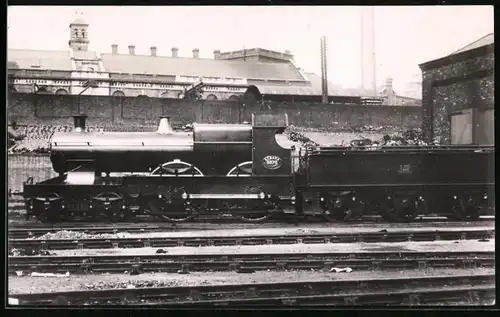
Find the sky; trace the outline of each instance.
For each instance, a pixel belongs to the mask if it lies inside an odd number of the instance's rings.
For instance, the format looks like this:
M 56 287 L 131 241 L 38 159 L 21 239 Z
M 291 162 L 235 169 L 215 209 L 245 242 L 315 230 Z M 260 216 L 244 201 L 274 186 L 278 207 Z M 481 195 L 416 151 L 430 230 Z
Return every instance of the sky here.
M 257 47 L 280 51 L 290 50 L 294 55 L 297 65 L 306 71 L 321 74 L 320 61 L 320 36 L 326 36 L 328 44 L 328 81 L 347 87 L 359 87 L 361 80 L 361 61 L 360 8 L 353 6 L 212 6 L 163 6 L 159 7 L 109 6 L 88 6 L 84 7 L 62 6 L 8 6 L 8 48 L 50 50 L 64 50 L 68 48 L 69 24 L 75 17 L 77 10 L 81 12 L 81 16 L 89 25 L 90 51 L 111 52 L 111 44 L 118 44 L 120 53 L 128 53 L 128 45 L 136 45 L 136 54 L 149 54 L 149 46 L 158 46 L 158 55 L 170 55 L 172 46 L 179 47 L 179 56 L 192 57 L 192 48 L 200 48 L 200 58 L 213 58 L 213 50 L 229 51 Z M 387 76 L 393 77 L 395 90 L 406 82 L 422 78 L 418 64 L 445 56 L 494 31 L 494 15 L 493 6 L 376 6 L 375 11 L 375 43 L 377 84 L 381 85 Z

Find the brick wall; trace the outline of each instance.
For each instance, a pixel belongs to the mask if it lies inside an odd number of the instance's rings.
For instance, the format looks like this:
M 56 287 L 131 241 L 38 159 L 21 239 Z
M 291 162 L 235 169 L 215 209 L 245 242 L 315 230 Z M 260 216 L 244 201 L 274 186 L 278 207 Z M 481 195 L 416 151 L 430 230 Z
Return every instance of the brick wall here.
M 471 108 L 484 109 L 494 107 L 494 54 L 492 50 L 485 48 L 463 53 L 467 56 L 453 61 L 444 61 L 433 66 L 423 68 L 423 129 L 428 139 L 437 138 L 444 144 L 450 144 L 450 123 L 449 114 L 461 110 Z
M 28 177 L 33 177 L 34 182 L 38 182 L 57 176 L 57 174 L 53 171 L 49 156 L 47 155 L 38 155 L 22 154 L 18 155 L 14 154 L 10 154 L 8 157 L 8 189 L 15 191 L 22 191 L 24 182 L 26 181 Z
M 291 124 L 307 127 L 335 127 L 342 128 L 350 126 L 363 125 L 385 126 L 390 125 L 402 128 L 415 128 L 421 126 L 421 107 L 363 106 L 337 104 L 285 103 L 268 102 L 255 104 L 245 104 L 228 101 L 197 101 L 191 102 L 177 99 L 155 98 L 138 98 L 128 97 L 120 98 L 105 96 L 66 96 L 18 94 L 11 94 L 8 100 L 8 119 L 15 118 L 19 124 L 56 124 L 73 125 L 71 116 L 79 112 L 89 115 L 89 125 L 144 125 L 157 124 L 159 115 L 168 115 L 172 117 L 174 126 L 195 122 L 216 123 L 235 123 L 251 120 L 251 113 L 287 113 Z

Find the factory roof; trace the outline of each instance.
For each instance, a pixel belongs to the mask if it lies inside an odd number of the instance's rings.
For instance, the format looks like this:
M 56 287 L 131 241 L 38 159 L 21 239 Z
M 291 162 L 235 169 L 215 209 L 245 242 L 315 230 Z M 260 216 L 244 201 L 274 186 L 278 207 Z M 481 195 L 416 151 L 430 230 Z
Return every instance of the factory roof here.
M 65 51 L 32 50 L 22 49 L 8 49 L 7 55 L 8 65 L 9 69 L 11 64 L 17 66 L 13 68 L 28 69 L 37 69 L 60 70 L 72 70 L 72 65 L 69 50 Z
M 491 34 L 486 35 L 475 41 L 456 51 L 449 55 L 452 55 L 471 50 L 480 47 L 492 44 L 494 43 L 494 33 L 489 33 Z
M 451 54 L 438 59 L 432 60 L 418 65 L 423 71 L 436 68 L 465 60 L 489 54 L 494 53 L 494 47 L 493 49 L 494 39 L 494 33 L 491 33 L 475 41 L 456 51 Z
M 255 61 L 229 60 L 221 60 L 197 58 L 174 57 L 141 55 L 117 54 L 102 54 L 102 60 L 106 71 L 117 73 L 156 74 L 172 75 L 229 78 L 253 78 L 291 80 L 304 80 L 297 69 L 290 63 L 271 63 Z
M 233 60 L 176 57 L 141 55 L 119 54 L 101 54 L 104 70 L 111 73 L 145 74 L 191 76 L 223 78 L 242 78 L 288 80 L 304 80 L 299 71 L 291 62 L 269 62 Z M 21 49 L 8 49 L 8 65 L 16 68 L 25 69 L 72 70 L 72 61 L 69 51 L 48 51 Z M 92 51 L 75 51 L 73 52 L 75 59 L 95 60 L 99 58 L 97 53 Z

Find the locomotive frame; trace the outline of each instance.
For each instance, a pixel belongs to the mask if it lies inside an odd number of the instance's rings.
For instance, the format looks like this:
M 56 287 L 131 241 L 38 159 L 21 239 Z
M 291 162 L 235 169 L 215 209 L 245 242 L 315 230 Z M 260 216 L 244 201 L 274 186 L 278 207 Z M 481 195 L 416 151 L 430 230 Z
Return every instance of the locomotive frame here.
M 492 211 L 494 204 L 494 147 L 460 146 L 405 147 L 368 150 L 343 147 L 320 147 L 296 152 L 294 147 L 285 148 L 277 142 L 276 135 L 285 132 L 289 117 L 285 116 L 253 115 L 251 125 L 194 124 L 193 133 L 177 133 L 172 130 L 168 117 L 162 117 L 157 133 L 85 133 L 86 116 L 75 116 L 75 132 L 53 137 L 51 144 L 51 161 L 59 176 L 36 184 L 30 179 L 24 184 L 24 195 L 27 208 L 27 217 L 32 216 L 47 222 L 54 222 L 78 218 L 107 219 L 114 222 L 127 220 L 139 215 L 150 215 L 163 221 L 176 222 L 188 221 L 202 214 L 231 213 L 248 222 L 259 222 L 278 214 L 292 214 L 298 217 L 310 215 L 322 216 L 326 221 L 344 221 L 356 219 L 365 214 L 376 213 L 391 221 L 413 221 L 417 215 L 433 213 L 438 209 L 438 214 L 457 220 L 477 220 L 481 214 Z

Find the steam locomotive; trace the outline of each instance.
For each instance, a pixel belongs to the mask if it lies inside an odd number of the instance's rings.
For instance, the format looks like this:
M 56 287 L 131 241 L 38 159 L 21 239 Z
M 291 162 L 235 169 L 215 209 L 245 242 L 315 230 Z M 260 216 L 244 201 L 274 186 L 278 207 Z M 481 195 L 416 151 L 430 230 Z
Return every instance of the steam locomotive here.
M 312 149 L 300 149 L 282 144 L 277 136 L 283 133 L 288 125 L 288 116 L 252 115 L 251 124 L 194 124 L 191 132 L 181 132 L 172 130 L 169 117 L 161 117 L 157 132 L 86 132 L 86 116 L 74 116 L 75 129 L 71 133 L 55 133 L 50 142 L 50 158 L 54 169 L 60 176 L 34 184 L 31 177 L 25 183 L 23 192 L 29 217 L 33 216 L 44 222 L 70 221 L 80 219 L 90 220 L 127 221 L 146 214 L 162 221 L 185 222 L 202 215 L 232 214 L 247 222 L 261 222 L 272 216 L 287 215 L 294 217 L 317 216 L 329 221 L 345 221 L 357 219 L 367 214 L 377 214 L 390 221 L 412 221 L 419 215 L 436 214 L 458 220 L 475 220 L 494 206 L 494 147 L 442 146 L 384 148 L 373 150 L 343 147 L 319 147 Z

